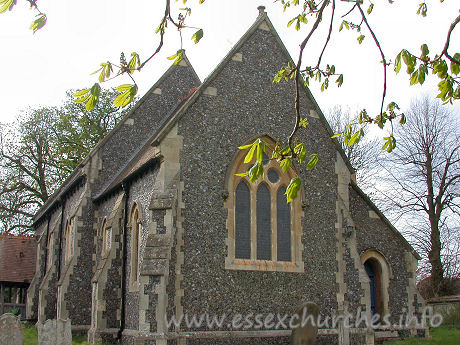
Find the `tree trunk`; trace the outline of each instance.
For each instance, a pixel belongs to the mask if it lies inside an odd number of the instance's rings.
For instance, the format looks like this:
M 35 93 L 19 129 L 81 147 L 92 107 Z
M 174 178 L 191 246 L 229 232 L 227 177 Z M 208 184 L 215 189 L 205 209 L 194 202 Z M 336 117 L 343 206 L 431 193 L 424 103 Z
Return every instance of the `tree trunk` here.
M 431 244 L 431 249 L 428 256 L 431 267 L 431 281 L 433 289 L 435 295 L 439 295 L 442 289 L 444 274 L 444 272 L 441 260 L 441 247 L 440 234 L 437 221 L 430 216 L 431 232 L 430 240 Z

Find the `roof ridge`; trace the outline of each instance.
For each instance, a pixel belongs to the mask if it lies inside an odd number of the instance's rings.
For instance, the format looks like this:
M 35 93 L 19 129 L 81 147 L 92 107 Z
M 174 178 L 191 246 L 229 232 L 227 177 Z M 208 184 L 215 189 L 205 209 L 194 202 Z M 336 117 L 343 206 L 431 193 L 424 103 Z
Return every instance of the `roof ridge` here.
M 7 233 L 4 233 L 0 234 L 0 239 L 8 238 L 25 239 L 35 239 L 37 236 L 34 234 L 17 234 Z
M 258 16 L 254 22 L 233 47 L 229 51 L 222 60 L 209 75 L 205 79 L 194 94 L 179 110 L 176 114 L 158 135 L 158 137 L 154 139 L 154 143 L 160 141 L 169 130 L 181 117 L 185 111 L 199 96 L 203 91 L 231 59 L 237 51 L 260 26 L 264 22 L 266 22 L 270 31 L 286 56 L 293 64 L 294 61 L 269 18 L 264 6 L 258 6 L 259 13 Z M 344 160 L 344 161 L 351 174 L 355 173 L 355 171 L 344 151 L 337 139 L 331 137 L 335 134 L 332 130 L 328 122 L 323 113 L 309 89 L 303 82 L 302 85 L 307 95 L 311 100 L 321 120 L 325 126 L 337 150 Z

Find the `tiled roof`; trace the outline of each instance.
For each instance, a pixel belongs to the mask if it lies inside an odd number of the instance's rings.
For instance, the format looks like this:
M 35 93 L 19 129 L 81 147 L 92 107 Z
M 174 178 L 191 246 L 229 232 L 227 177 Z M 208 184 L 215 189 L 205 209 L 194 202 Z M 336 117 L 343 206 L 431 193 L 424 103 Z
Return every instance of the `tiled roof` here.
M 155 164 L 159 162 L 159 154 L 158 149 L 154 146 L 152 146 L 152 138 L 156 137 L 163 129 L 163 127 L 181 108 L 193 94 L 197 91 L 198 87 L 196 87 L 191 89 L 186 97 L 182 99 L 172 108 L 147 140 L 140 147 L 114 177 L 102 190 L 99 194 L 94 197 L 94 200 L 98 200 L 119 187 L 124 180 L 125 180 L 147 165 Z
M 30 282 L 35 274 L 37 241 L 34 235 L 20 235 L 2 234 L 0 237 L 0 281 L 7 282 Z

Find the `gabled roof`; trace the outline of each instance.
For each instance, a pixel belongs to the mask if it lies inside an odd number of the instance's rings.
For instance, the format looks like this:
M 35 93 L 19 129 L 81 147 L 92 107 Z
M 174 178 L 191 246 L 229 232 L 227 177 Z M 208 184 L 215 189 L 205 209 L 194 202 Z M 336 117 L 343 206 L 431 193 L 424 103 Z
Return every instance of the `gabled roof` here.
M 286 56 L 287 60 L 294 64 L 295 64 L 287 49 L 282 41 L 273 25 L 268 17 L 267 13 L 261 8 L 259 10 L 259 16 L 253 24 L 233 47 L 199 87 L 195 93 L 189 98 L 167 123 L 165 123 L 163 128 L 158 132 L 157 136 L 153 138 L 152 145 L 157 145 L 161 140 L 177 122 L 182 117 L 186 111 L 206 89 L 212 81 L 239 50 L 242 46 L 261 25 L 265 22 Z M 313 103 L 320 118 L 332 138 L 335 133 L 334 133 L 317 103 L 307 86 L 302 83 L 302 86 Z M 355 172 L 355 171 L 337 139 L 331 138 L 331 139 L 344 160 L 351 174 Z
M 193 88 L 186 97 L 173 107 L 167 114 L 144 143 L 133 155 L 120 170 L 116 173 L 111 181 L 110 181 L 103 187 L 101 192 L 93 198 L 94 201 L 98 201 L 108 194 L 109 194 L 121 188 L 122 184 L 139 173 L 139 170 L 143 170 L 159 163 L 159 153 L 156 147 L 151 146 L 152 138 L 156 137 L 159 132 L 163 128 L 163 124 L 169 121 L 170 118 L 174 117 L 176 113 L 181 107 L 193 94 L 197 88 Z
M 30 283 L 35 273 L 36 263 L 36 256 L 37 242 L 35 236 L 3 234 L 0 237 L 0 281 L 3 282 Z
M 359 187 L 356 183 L 352 182 L 351 181 L 350 185 L 363 199 L 368 205 L 379 217 L 389 228 L 402 242 L 410 252 L 414 255 L 417 260 L 421 260 L 421 257 L 405 238 L 392 224 L 386 217 L 377 207 L 372 201 Z
M 173 72 L 173 71 L 180 66 L 171 65 L 168 69 L 154 84 L 135 105 L 105 137 L 97 143 L 95 147 L 91 149 L 89 153 L 78 165 L 75 169 L 66 179 L 61 185 L 50 197 L 40 209 L 34 217 L 34 224 L 37 224 L 46 213 L 55 206 L 59 204 L 61 198 L 65 196 L 70 189 L 77 184 L 77 185 L 86 177 L 82 169 L 98 151 L 118 130 L 130 117 L 146 100 L 151 93 L 163 83 Z M 185 53 L 184 53 L 182 58 L 196 79 L 200 81 L 199 77 L 190 62 Z

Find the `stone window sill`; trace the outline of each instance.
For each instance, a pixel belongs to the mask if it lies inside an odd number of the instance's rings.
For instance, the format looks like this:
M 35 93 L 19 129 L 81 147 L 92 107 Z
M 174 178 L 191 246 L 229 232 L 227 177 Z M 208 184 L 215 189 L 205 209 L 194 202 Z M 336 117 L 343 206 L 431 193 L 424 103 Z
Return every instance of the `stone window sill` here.
M 304 273 L 304 267 L 303 263 L 292 262 L 276 261 L 261 260 L 241 259 L 233 259 L 226 262 L 225 268 L 229 270 L 241 270 L 256 271 L 289 272 Z

